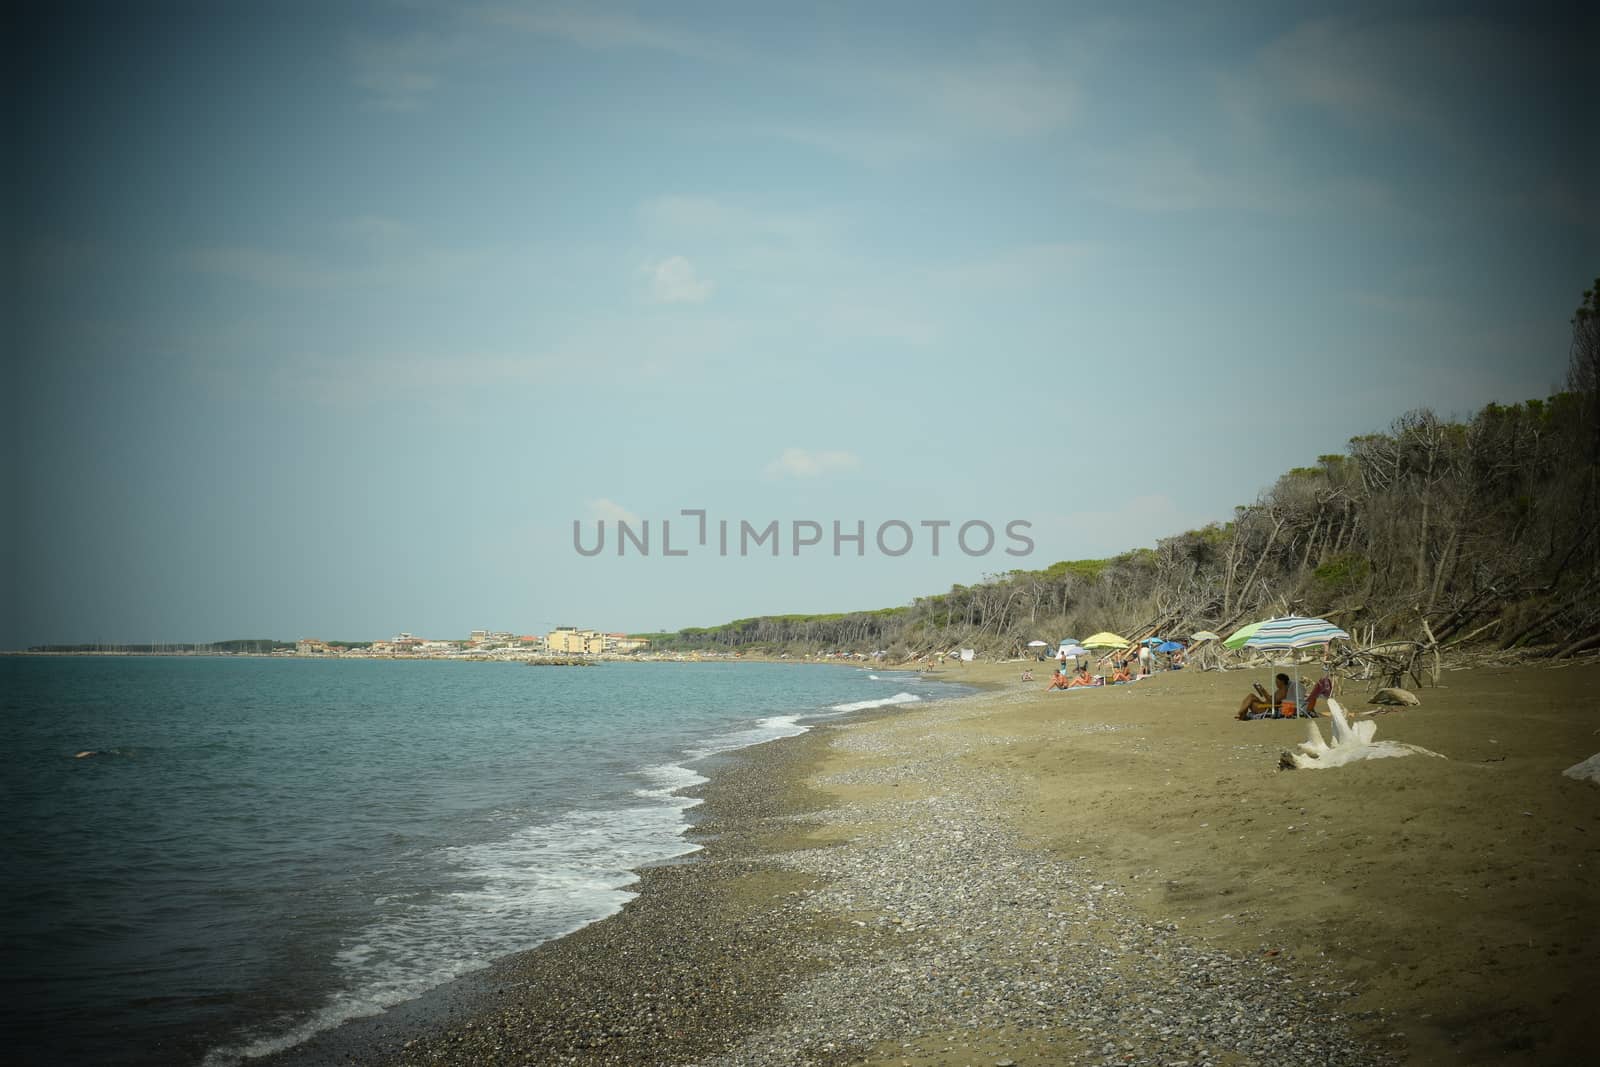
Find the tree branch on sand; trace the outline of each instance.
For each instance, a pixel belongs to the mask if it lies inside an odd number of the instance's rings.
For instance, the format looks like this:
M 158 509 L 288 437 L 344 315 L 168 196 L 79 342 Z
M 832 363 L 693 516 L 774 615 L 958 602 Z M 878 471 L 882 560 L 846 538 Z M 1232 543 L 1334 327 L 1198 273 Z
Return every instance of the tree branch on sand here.
M 1347 720 L 1344 710 L 1337 700 L 1331 697 L 1328 701 L 1331 743 L 1324 741 L 1315 719 L 1307 721 L 1308 739 L 1298 746 L 1299 752 L 1283 752 L 1279 765 L 1284 769 L 1326 769 L 1368 759 L 1403 757 L 1418 754 L 1439 758 L 1447 758 L 1440 754 L 1418 746 L 1392 741 L 1374 741 L 1377 723 L 1369 719 L 1352 723 Z

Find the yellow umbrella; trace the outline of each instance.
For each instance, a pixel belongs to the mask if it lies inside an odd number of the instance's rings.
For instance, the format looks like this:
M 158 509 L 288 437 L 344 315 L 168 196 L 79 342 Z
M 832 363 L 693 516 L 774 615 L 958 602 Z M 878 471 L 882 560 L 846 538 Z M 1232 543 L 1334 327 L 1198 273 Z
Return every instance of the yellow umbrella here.
M 1110 632 L 1102 631 L 1081 642 L 1085 648 L 1126 648 L 1132 643 L 1127 639 Z

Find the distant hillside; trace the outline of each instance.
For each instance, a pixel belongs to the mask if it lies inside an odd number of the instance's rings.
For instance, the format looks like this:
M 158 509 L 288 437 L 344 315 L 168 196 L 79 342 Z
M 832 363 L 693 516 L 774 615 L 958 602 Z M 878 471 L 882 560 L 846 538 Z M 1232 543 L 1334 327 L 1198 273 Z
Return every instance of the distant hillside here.
M 894 608 L 841 614 L 765 616 L 648 637 L 657 649 L 878 650 L 906 657 L 959 645 L 996 653 L 1015 653 L 1029 641 L 1106 629 L 1184 634 L 1203 628 L 1224 632 L 1253 619 L 1290 612 L 1325 616 L 1362 637 L 1419 636 L 1425 619 L 1438 641 L 1491 640 L 1503 647 L 1539 644 L 1560 656 L 1600 645 L 1600 292 L 1599 278 L 1572 319 L 1568 390 L 1543 401 L 1487 406 L 1466 423 L 1444 422 L 1426 409 L 1402 414 L 1386 432 L 1353 438 L 1344 454 L 1321 456 L 1314 467 L 1292 469 L 1228 523 L 1187 531 L 1111 559 L 1063 562 L 1037 571 L 1012 571 Z

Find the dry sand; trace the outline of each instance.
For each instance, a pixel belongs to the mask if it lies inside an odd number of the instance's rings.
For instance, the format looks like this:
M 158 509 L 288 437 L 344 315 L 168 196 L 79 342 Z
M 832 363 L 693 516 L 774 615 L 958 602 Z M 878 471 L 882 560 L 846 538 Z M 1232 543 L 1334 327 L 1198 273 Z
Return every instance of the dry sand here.
M 1379 737 L 1420 745 L 1449 757 L 1386 759 L 1319 771 L 1279 771 L 1278 755 L 1306 737 L 1303 721 L 1238 722 L 1229 718 L 1252 678 L 1268 681 L 1270 671 L 1166 672 L 1133 685 L 1078 692 L 1037 692 L 1041 683 L 1021 683 L 1021 665 L 948 668 L 951 678 L 983 680 L 1026 697 L 992 701 L 992 712 L 945 728 L 1011 738 L 1008 744 L 976 746 L 969 759 L 1004 776 L 1016 800 L 1007 815 L 1027 839 L 1118 881 L 1147 916 L 1232 953 L 1273 955 L 1306 985 L 1357 991 L 1341 1010 L 1370 1038 L 1411 1063 L 1580 1063 L 1600 1055 L 1596 992 L 1600 980 L 1600 787 L 1562 777 L 1561 771 L 1600 749 L 1600 666 L 1445 671 L 1439 687 L 1418 690 L 1423 705 L 1376 716 Z M 1349 710 L 1366 710 L 1368 688 L 1345 682 L 1337 693 Z M 839 774 L 850 758 L 835 752 L 820 773 Z

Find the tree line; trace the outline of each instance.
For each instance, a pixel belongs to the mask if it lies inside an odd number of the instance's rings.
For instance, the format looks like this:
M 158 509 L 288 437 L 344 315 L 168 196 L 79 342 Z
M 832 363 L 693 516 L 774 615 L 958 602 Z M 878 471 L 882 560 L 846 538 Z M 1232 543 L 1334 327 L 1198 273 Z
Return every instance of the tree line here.
M 1328 617 L 1365 642 L 1427 634 L 1439 643 L 1491 641 L 1504 648 L 1538 646 L 1561 656 L 1600 645 L 1600 284 L 1598 278 L 1573 317 L 1567 389 L 1547 399 L 1487 406 L 1465 422 L 1449 421 L 1424 408 L 1404 413 L 1383 432 L 1353 438 L 1344 453 L 1320 456 L 1315 466 L 1289 470 L 1230 521 L 1184 532 L 1109 559 L 1060 562 L 1041 570 L 1011 570 L 894 608 L 837 614 L 763 616 L 650 636 L 653 649 L 877 651 L 908 658 L 960 646 L 996 654 L 1016 654 L 1032 639 L 1051 640 L 1101 629 L 1180 636 L 1205 628 L 1222 634 L 1253 619 L 1293 613 Z

